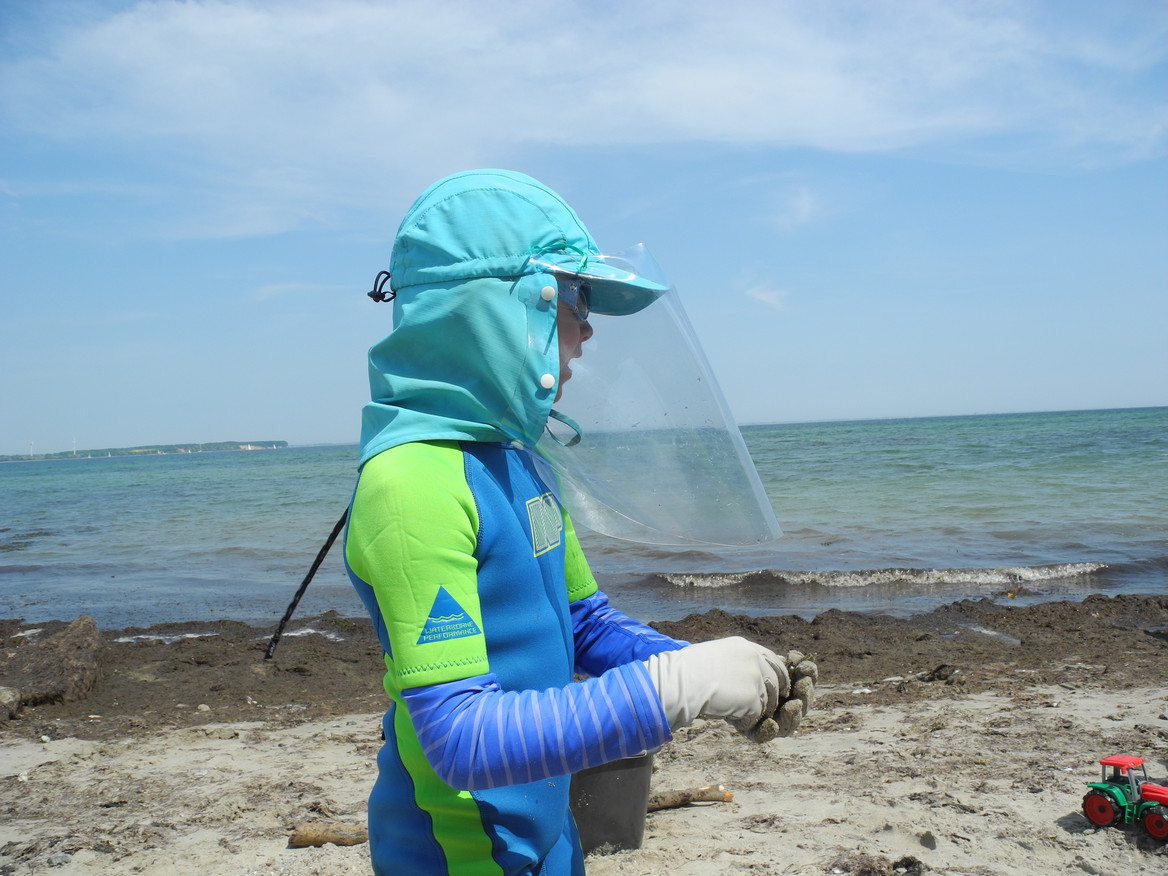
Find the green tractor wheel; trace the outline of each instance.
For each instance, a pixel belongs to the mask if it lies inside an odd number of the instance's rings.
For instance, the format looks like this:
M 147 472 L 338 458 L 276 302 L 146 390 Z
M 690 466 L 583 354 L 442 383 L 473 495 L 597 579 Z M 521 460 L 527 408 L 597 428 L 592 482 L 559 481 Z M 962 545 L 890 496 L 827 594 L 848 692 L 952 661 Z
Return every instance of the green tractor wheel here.
M 1154 838 L 1161 841 L 1168 840 L 1168 810 L 1164 806 L 1156 805 L 1146 810 L 1140 820 L 1146 832 Z
M 1121 818 L 1120 809 L 1109 795 L 1096 790 L 1088 793 L 1083 799 L 1082 808 L 1085 815 L 1093 824 L 1099 827 L 1109 827 L 1115 825 Z

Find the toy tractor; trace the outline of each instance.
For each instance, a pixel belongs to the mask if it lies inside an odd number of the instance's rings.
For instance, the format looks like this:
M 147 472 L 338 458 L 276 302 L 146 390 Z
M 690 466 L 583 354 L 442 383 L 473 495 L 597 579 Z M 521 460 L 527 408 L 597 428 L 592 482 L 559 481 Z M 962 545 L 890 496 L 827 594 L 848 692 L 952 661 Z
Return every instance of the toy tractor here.
M 1125 824 L 1138 822 L 1151 837 L 1162 842 L 1168 839 L 1168 787 L 1149 782 L 1143 758 L 1127 755 L 1113 755 L 1101 759 L 1102 771 L 1101 781 L 1089 783 L 1090 791 L 1084 796 L 1082 806 L 1085 816 L 1097 827 L 1109 827 L 1121 822 Z

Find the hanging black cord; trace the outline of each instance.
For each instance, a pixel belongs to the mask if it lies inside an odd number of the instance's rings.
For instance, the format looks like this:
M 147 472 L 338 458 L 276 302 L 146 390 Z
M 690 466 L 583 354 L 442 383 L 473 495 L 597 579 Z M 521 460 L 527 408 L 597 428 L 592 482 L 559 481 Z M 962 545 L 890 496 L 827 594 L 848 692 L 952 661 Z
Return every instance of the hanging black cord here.
M 291 618 L 308 585 L 321 565 L 347 520 L 348 507 L 335 525 L 296 592 L 269 643 L 266 650 L 264 659 L 272 659 L 286 625 Z
M 301 583 L 270 641 L 265 653 L 265 659 L 272 659 L 286 625 L 292 616 L 307 587 L 322 563 L 347 520 L 348 509 L 346 508 L 322 547 L 305 577 Z M 396 294 L 394 291 L 385 292 L 385 286 L 390 280 L 391 276 L 389 272 L 383 270 L 378 273 L 374 282 L 374 288 L 366 294 L 376 302 L 392 301 Z

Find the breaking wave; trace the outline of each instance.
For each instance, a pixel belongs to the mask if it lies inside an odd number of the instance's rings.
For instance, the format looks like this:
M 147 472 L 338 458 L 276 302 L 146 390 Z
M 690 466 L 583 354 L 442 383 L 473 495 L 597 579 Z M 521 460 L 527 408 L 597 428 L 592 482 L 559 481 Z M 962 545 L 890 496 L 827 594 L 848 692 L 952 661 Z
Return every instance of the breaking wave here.
M 1108 568 L 1104 563 L 1068 563 L 1040 566 L 985 569 L 932 569 L 892 568 L 868 570 L 789 571 L 785 570 L 759 570 L 742 572 L 694 573 L 657 573 L 657 577 L 679 587 L 716 589 L 737 587 L 786 585 L 797 586 L 817 585 L 826 587 L 849 588 L 900 586 L 910 589 L 942 585 L 965 585 L 973 587 L 1016 587 L 1087 576 Z

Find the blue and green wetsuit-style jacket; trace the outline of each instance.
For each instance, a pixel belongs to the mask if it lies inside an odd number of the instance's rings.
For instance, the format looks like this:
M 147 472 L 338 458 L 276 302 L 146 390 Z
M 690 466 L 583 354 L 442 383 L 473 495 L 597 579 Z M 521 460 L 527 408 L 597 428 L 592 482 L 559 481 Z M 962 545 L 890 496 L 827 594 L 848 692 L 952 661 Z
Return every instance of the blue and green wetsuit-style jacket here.
M 578 770 L 652 749 L 670 738 L 664 711 L 642 660 L 682 645 L 615 611 L 597 588 L 547 465 L 535 451 L 558 390 L 557 307 L 549 258 L 576 264 L 599 251 L 575 213 L 553 192 L 522 173 L 488 170 L 456 174 L 430 186 L 412 206 L 398 229 L 390 262 L 394 330 L 369 351 L 370 402 L 363 409 L 358 481 L 345 534 L 345 558 L 351 579 L 371 615 L 385 658 L 384 686 L 390 698 L 377 778 L 369 800 L 369 847 L 377 874 L 581 874 L 583 861 L 568 804 L 569 776 Z M 626 289 L 613 289 L 614 300 L 627 304 Z
M 592 577 L 566 514 L 540 474 L 537 456 L 508 444 L 429 442 L 399 445 L 365 464 L 354 498 L 345 551 L 350 574 L 373 619 L 385 655 L 385 689 L 393 702 L 384 719 L 386 742 L 378 758 L 379 774 L 369 802 L 370 843 L 376 872 L 422 874 L 567 874 L 584 872 L 580 848 L 568 806 L 569 775 L 578 770 L 654 748 L 670 737 L 664 714 L 642 659 L 678 644 L 610 609 Z M 593 676 L 573 684 L 574 672 Z

